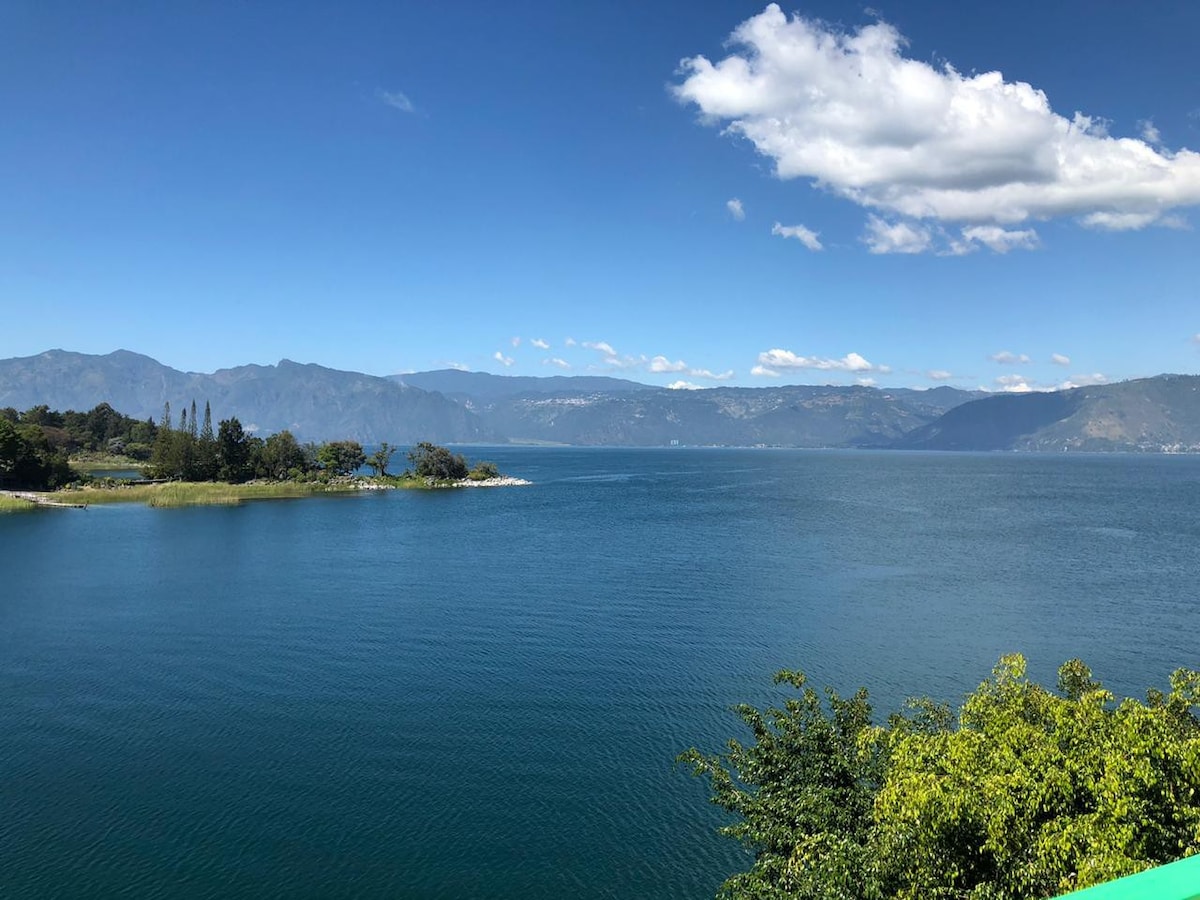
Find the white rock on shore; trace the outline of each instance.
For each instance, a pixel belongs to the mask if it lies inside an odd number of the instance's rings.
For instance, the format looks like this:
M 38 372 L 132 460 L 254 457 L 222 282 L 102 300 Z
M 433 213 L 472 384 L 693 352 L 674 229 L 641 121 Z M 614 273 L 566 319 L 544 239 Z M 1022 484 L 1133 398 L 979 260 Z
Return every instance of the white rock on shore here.
M 487 487 L 520 486 L 529 485 L 533 483 L 523 479 L 507 476 L 502 476 L 481 480 L 465 480 L 456 482 L 454 486 L 459 487 Z

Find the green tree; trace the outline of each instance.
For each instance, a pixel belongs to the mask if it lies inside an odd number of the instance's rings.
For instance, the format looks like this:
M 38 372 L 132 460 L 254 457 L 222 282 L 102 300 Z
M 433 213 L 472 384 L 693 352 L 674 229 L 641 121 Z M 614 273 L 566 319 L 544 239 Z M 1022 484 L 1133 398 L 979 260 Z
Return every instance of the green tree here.
M 83 427 L 84 433 L 80 435 L 81 442 L 90 449 L 97 450 L 103 449 L 112 439 L 126 439 L 133 421 L 117 412 L 107 403 L 101 403 L 88 412 L 84 418 Z
M 66 455 L 54 448 L 48 439 L 42 426 L 34 424 L 22 424 L 14 425 L 5 418 L 0 418 L 0 483 L 5 487 L 39 490 L 53 489 L 74 480 L 74 476 L 68 464 Z
M 469 469 L 463 456 L 454 454 L 446 448 L 427 442 L 420 442 L 406 455 L 412 465 L 414 473 L 418 476 L 438 481 L 449 480 L 460 480 L 468 477 Z
M 1146 704 L 1127 699 L 1117 704 L 1077 659 L 1060 668 L 1058 694 L 1026 680 L 1024 659 L 1013 656 L 1002 659 L 990 678 L 968 697 L 956 722 L 948 707 L 919 699 L 882 727 L 871 726 L 865 691 L 845 701 L 828 691 L 828 712 L 811 688 L 781 708 L 738 708 L 756 740 L 747 747 L 733 740 L 723 756 L 706 756 L 692 749 L 681 758 L 711 781 L 714 801 L 740 818 L 724 830 L 756 851 L 754 867 L 727 880 L 722 892 L 727 897 L 805 897 L 1008 900 L 1055 896 L 1200 852 L 1200 673 L 1182 668 L 1172 675 L 1170 693 L 1149 692 Z M 782 672 L 780 678 L 802 689 L 804 676 Z
M 377 476 L 387 476 L 387 468 L 396 449 L 386 442 L 382 442 L 376 451 L 366 458 L 366 463 L 374 472 Z
M 318 450 L 317 455 L 318 462 L 324 470 L 335 475 L 349 475 L 359 469 L 367 461 L 360 443 L 353 441 L 336 441 L 322 444 Z
M 63 418 L 60 413 L 50 410 L 47 405 L 43 404 L 31 408 L 20 415 L 20 424 L 56 427 L 63 427 Z
M 209 402 L 206 399 L 204 414 L 203 426 L 200 433 L 201 440 L 206 441 L 215 441 L 212 423 L 211 411 Z
M 294 473 L 303 471 L 305 459 L 302 449 L 290 431 L 285 430 L 266 438 L 259 456 L 256 472 L 263 477 L 278 480 L 287 478 Z
M 128 442 L 125 447 L 125 453 L 133 458 L 141 460 L 149 460 L 157 437 L 158 429 L 151 418 L 144 422 L 137 422 L 130 426 Z
M 203 424 L 196 442 L 196 455 L 195 466 L 198 480 L 211 481 L 217 479 L 219 472 L 219 465 L 216 436 L 213 431 L 210 404 L 206 401 L 204 411 L 204 417 Z
M 31 451 L 15 424 L 5 417 L 0 417 L 0 486 L 15 488 L 24 486 Z
M 238 484 L 248 479 L 250 475 L 248 439 L 240 422 L 236 417 L 219 422 L 216 443 L 218 475 L 219 480 Z
M 488 461 L 481 461 L 471 468 L 468 477 L 473 480 L 480 481 L 500 477 L 500 473 L 495 463 Z

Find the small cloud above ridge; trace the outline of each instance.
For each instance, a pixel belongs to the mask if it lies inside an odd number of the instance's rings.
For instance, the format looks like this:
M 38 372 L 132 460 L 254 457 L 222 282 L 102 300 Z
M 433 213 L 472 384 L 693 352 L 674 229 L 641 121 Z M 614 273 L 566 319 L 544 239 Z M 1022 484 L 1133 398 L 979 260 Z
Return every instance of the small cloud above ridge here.
M 1004 350 L 993 354 L 988 358 L 992 361 L 1002 365 L 1027 364 L 1032 362 L 1031 358 L 1026 354 L 1016 354 L 1008 350 Z
M 780 370 L 791 369 L 808 369 L 824 371 L 873 372 L 887 373 L 891 371 L 890 367 L 872 364 L 858 353 L 852 352 L 839 359 L 801 356 L 789 350 L 775 348 L 759 354 L 757 360 L 758 364 L 751 373 L 774 377 Z
M 416 112 L 416 108 L 408 96 L 403 92 L 398 90 L 390 91 L 382 89 L 377 89 L 376 96 L 386 105 L 405 113 L 412 114 Z

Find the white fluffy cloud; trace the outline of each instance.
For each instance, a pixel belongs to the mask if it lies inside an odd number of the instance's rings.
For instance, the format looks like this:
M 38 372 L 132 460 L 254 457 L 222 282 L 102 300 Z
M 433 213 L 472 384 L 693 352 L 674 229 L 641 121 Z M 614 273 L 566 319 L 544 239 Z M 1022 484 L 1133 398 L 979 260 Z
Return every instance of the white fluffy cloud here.
M 904 39 L 893 26 L 881 21 L 846 33 L 816 20 L 786 16 L 775 3 L 737 27 L 729 41 L 734 51 L 715 63 L 700 55 L 683 60 L 676 97 L 697 107 L 707 123 L 727 123 L 726 132 L 745 137 L 774 164 L 779 179 L 810 178 L 815 185 L 862 206 L 902 220 L 869 222 L 865 241 L 873 253 L 937 250 L 933 233 L 914 222 L 999 228 L 964 235 L 967 244 L 951 242 L 948 253 L 966 252 L 974 240 L 1001 252 L 1034 246 L 1036 234 L 1003 227 L 1068 215 L 1091 227 L 1121 230 L 1167 222 L 1171 210 L 1200 204 L 1200 152 L 1161 148 L 1157 129 L 1144 122 L 1140 138 L 1109 136 L 1104 122 L 1076 112 L 1071 119 L 1054 112 L 1046 95 L 1026 82 L 1006 81 L 999 71 L 964 76 L 948 63 L 937 66 L 903 56 Z
M 922 253 L 933 247 L 933 236 L 929 228 L 904 221 L 887 222 L 874 214 L 868 217 L 866 229 L 862 239 L 872 254 L 887 254 L 891 253 L 912 254 Z
M 819 233 L 813 231 L 801 224 L 786 227 L 777 221 L 772 228 L 772 235 L 796 239 L 810 250 L 819 251 L 824 248 L 819 238 Z
M 658 354 L 646 363 L 646 368 L 653 373 L 686 373 L 692 377 L 718 381 L 724 381 L 733 378 L 735 373 L 731 370 L 720 373 L 715 373 L 707 369 L 692 367 L 682 360 L 672 362 L 669 358 Z
M 549 358 L 544 360 L 543 361 L 543 365 L 551 365 L 563 369 L 570 369 L 572 365 L 562 358 Z
M 615 357 L 618 355 L 616 350 L 609 344 L 603 341 L 595 342 L 585 342 L 582 343 L 585 348 L 597 351 L 608 357 Z
M 682 380 L 678 380 L 667 385 L 667 388 L 673 390 L 701 390 L 703 386 Z
M 741 200 L 737 198 L 732 198 L 726 202 L 726 207 L 733 218 L 737 221 L 743 221 L 745 218 L 745 211 Z
M 826 371 L 865 372 L 890 372 L 889 366 L 874 365 L 857 353 L 852 352 L 839 359 L 800 356 L 788 350 L 776 348 L 758 354 L 758 364 L 751 370 L 751 374 L 760 376 L 777 377 L 780 371 L 786 369 L 810 369 Z
M 735 374 L 733 370 L 729 370 L 719 373 L 715 373 L 707 369 L 699 368 L 693 368 L 688 371 L 689 376 L 717 381 L 725 381 L 733 378 Z
M 990 359 L 995 362 L 1002 365 L 1027 364 L 1031 363 L 1031 358 L 1026 354 L 1016 354 L 1007 350 L 991 354 Z
M 689 367 L 683 360 L 672 362 L 666 357 L 660 355 L 652 358 L 648 365 L 649 371 L 655 373 L 675 373 L 687 371 Z
M 492 357 L 506 367 L 511 367 L 514 363 L 514 358 L 505 356 L 501 351 L 496 351 Z
M 513 336 L 510 340 L 511 345 L 515 348 L 520 346 L 522 338 L 518 336 Z
M 532 339 L 530 342 L 532 346 L 538 349 L 545 350 L 551 349 L 549 343 L 544 340 L 540 339 Z
M 930 380 L 939 381 L 944 381 L 952 379 L 954 374 L 947 370 L 936 369 L 927 371 L 926 375 Z
M 1086 386 L 1101 385 L 1109 383 L 1109 379 L 1101 373 L 1097 373 L 1073 375 L 1068 379 L 1056 384 L 1040 383 L 1023 375 L 1014 373 L 1000 376 L 994 379 L 994 386 L 1001 391 L 1011 393 L 1024 393 L 1037 391 L 1046 392 L 1069 389 Z M 990 390 L 986 386 L 981 386 L 981 390 Z
M 1023 393 L 1035 390 L 1034 384 L 1023 375 L 1015 374 L 999 376 L 995 380 L 995 384 L 999 386 L 1004 392 L 1015 393 Z
M 1019 230 L 1007 230 L 997 225 L 978 225 L 963 228 L 961 234 L 967 241 L 980 243 L 997 253 L 1003 254 L 1015 249 L 1033 249 L 1038 246 L 1039 240 L 1036 231 L 1031 229 Z
M 1106 376 L 1101 373 L 1073 375 L 1067 380 L 1058 385 L 1059 389 L 1069 389 L 1079 387 L 1108 384 L 1109 380 Z
M 1070 365 L 1071 360 L 1068 356 L 1061 354 L 1055 353 L 1051 355 L 1050 361 L 1055 365 L 1066 366 Z

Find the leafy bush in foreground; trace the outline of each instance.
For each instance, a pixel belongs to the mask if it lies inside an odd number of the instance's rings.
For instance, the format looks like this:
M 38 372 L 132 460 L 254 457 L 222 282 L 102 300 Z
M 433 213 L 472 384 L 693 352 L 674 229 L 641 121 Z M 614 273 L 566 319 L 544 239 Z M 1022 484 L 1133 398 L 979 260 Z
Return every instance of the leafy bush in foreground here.
M 711 757 L 691 749 L 680 758 L 711 782 L 713 801 L 739 818 L 722 830 L 756 852 L 754 867 L 727 880 L 720 895 L 739 898 L 812 898 L 1012 900 L 1055 896 L 1200 852 L 1200 672 L 1177 669 L 1168 695 L 1151 689 L 1144 704 L 1131 699 L 1116 703 L 1078 659 L 1060 668 L 1057 694 L 1027 680 L 1023 657 L 1003 657 L 990 678 L 967 698 L 956 720 L 949 707 L 918 699 L 882 727 L 871 725 L 871 709 L 865 689 L 844 700 L 828 688 L 823 699 L 797 671 L 776 676 L 801 692 L 778 709 L 737 708 L 754 737 L 752 745 L 731 741 L 725 754 Z

